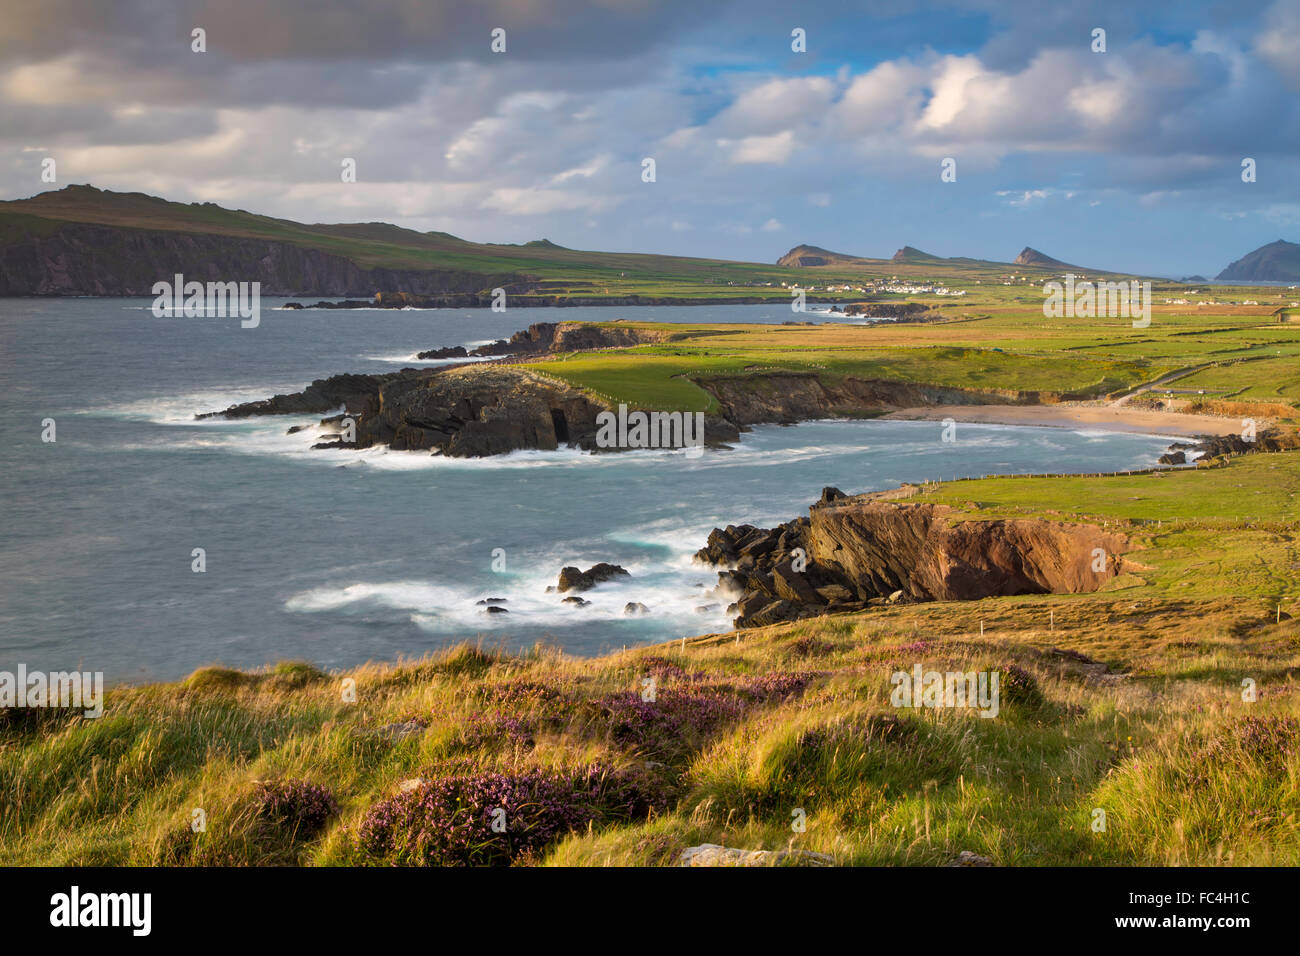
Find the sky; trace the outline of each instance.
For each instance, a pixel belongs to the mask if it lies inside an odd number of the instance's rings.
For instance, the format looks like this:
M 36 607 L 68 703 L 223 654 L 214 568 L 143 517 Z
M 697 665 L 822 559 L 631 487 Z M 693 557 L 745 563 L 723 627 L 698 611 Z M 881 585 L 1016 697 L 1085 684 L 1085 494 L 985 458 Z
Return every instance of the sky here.
M 4 0 L 0 27 L 0 198 L 20 198 L 73 183 L 223 205 L 306 222 L 384 221 L 491 243 L 551 239 L 568 247 L 772 261 L 801 242 L 855 255 L 885 257 L 907 244 L 937 255 L 1012 260 L 1026 244 L 1071 264 L 1143 274 L 1210 277 L 1254 248 L 1280 238 L 1300 242 L 1300 0 L 1049 3 L 1038 0 L 980 0 L 776 3 L 765 0 L 296 0 Z M 46 158 L 55 159 L 56 183 L 41 181 Z M 356 182 L 342 181 L 346 159 L 355 160 Z M 1245 159 L 1254 159 L 1254 182 L 1242 181 Z M 496 29 L 504 30 L 504 53 L 492 50 Z

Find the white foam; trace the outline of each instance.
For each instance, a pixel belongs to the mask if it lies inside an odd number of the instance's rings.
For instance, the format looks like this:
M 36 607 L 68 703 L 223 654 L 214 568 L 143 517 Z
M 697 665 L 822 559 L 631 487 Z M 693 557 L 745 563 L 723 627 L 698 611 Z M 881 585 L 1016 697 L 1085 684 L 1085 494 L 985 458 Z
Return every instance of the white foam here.
M 703 568 L 680 571 L 653 571 L 647 566 L 632 564 L 630 577 L 605 582 L 578 595 L 589 604 L 584 606 L 564 602 L 565 594 L 545 591 L 547 584 L 553 584 L 562 563 L 537 562 L 535 566 L 554 568 L 546 573 L 521 576 L 494 575 L 485 570 L 481 583 L 455 586 L 416 580 L 361 582 L 338 587 L 320 586 L 294 594 L 285 601 L 285 609 L 297 613 L 372 613 L 388 611 L 432 633 L 446 633 L 530 626 L 552 628 L 637 619 L 625 613 L 627 603 L 642 603 L 651 610 L 644 616 L 662 624 L 667 620 L 687 634 L 727 627 L 726 607 L 730 598 L 709 596 L 716 574 Z M 508 613 L 491 613 L 476 602 L 490 598 L 501 598 Z M 697 612 L 696 607 L 718 605 L 707 613 Z
M 381 362 L 435 366 L 454 364 L 482 362 L 509 356 L 465 356 L 453 358 L 429 359 L 418 359 L 418 352 L 404 354 L 387 354 L 377 355 L 373 354 L 358 356 L 362 359 Z

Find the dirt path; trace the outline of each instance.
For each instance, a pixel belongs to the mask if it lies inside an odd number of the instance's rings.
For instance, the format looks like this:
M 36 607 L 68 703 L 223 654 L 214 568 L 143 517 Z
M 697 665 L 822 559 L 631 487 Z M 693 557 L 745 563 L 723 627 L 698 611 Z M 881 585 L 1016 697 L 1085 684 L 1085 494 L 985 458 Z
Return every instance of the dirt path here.
M 1155 381 L 1139 387 L 1111 401 L 1109 405 L 1113 407 L 1119 407 L 1124 405 L 1133 397 L 1165 385 L 1171 382 L 1191 375 L 1204 369 L 1211 367 L 1215 363 L 1207 363 L 1172 373 Z

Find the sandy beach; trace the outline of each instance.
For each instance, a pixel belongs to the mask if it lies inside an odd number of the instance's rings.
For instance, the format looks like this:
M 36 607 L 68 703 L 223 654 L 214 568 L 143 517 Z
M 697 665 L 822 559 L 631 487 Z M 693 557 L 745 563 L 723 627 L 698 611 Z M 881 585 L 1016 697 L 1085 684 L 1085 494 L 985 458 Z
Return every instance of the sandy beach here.
M 1098 428 L 1125 432 L 1186 437 L 1209 434 L 1219 435 L 1238 434 L 1243 429 L 1240 419 L 1133 408 L 1124 406 L 1068 404 L 1048 405 L 954 405 L 901 409 L 881 417 L 886 420 L 942 420 L 948 418 L 967 423 Z

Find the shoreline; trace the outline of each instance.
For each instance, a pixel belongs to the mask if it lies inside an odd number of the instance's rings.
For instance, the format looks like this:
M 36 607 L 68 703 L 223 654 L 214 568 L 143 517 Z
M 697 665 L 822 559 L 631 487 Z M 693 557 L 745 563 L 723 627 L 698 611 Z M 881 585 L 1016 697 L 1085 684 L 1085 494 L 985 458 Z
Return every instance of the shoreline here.
M 1241 420 L 1216 416 L 1145 410 L 1121 406 L 1076 405 L 1063 403 L 1051 405 L 943 405 L 900 409 L 881 416 L 875 420 L 941 421 L 947 418 L 970 424 L 991 424 L 1071 428 L 1088 427 L 1117 432 L 1188 438 L 1206 435 L 1224 436 L 1240 434 Z

